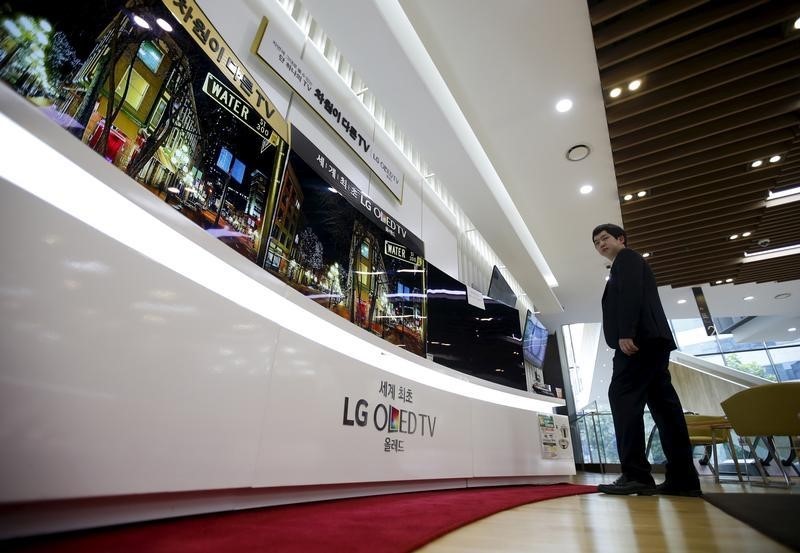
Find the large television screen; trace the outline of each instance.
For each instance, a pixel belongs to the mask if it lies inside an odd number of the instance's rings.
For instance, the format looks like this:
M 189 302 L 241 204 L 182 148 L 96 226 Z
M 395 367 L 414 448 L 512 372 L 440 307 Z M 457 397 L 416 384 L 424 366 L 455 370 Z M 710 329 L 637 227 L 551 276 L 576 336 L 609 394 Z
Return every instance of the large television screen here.
M 26 0 L 5 0 L 0 9 L 0 79 L 75 137 L 172 208 L 255 263 L 261 263 L 273 213 L 267 200 L 275 195 L 277 183 L 284 169 L 288 146 L 274 131 L 255 106 L 265 98 L 251 80 L 233 79 L 230 70 L 205 48 L 213 42 L 231 56 L 212 27 L 185 28 L 181 23 L 195 17 L 195 24 L 204 21 L 199 6 L 192 6 L 182 16 L 180 2 L 167 1 L 127 2 L 33 2 Z M 275 136 L 271 147 L 264 149 L 264 141 Z M 231 111 L 230 105 L 242 106 L 238 112 Z
M 515 307 L 516 305 L 517 297 L 505 279 L 497 266 L 494 266 L 488 291 L 488 296 L 511 307 Z
M 548 339 L 548 333 L 546 328 L 535 316 L 530 310 L 528 310 L 523 335 L 523 349 L 524 359 L 538 368 L 542 368 Z
M 427 262 L 426 294 L 427 298 L 427 355 L 433 361 L 463 373 L 511 387 L 526 390 L 526 383 L 522 352 L 522 337 L 520 329 L 518 310 L 488 297 L 484 298 L 485 310 L 467 303 L 467 286 Z
M 425 356 L 424 321 L 424 261 L 421 243 L 406 230 L 391 233 L 400 226 L 386 216 L 369 218 L 379 207 L 372 202 L 369 213 L 356 208 L 371 200 L 358 198 L 359 190 L 300 130 L 292 128 L 292 149 L 277 200 L 277 206 L 264 267 L 273 274 L 314 301 L 369 332 L 420 356 Z

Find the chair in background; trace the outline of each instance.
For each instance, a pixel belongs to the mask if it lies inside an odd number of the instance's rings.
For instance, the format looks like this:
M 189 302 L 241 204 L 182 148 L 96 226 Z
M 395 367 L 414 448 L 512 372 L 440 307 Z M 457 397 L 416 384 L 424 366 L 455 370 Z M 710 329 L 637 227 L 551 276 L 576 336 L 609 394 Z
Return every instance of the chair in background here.
M 685 417 L 692 447 L 705 446 L 705 455 L 700 461 L 701 465 L 707 466 L 710 456 L 714 457 L 712 470 L 716 482 L 720 482 L 719 467 L 717 445 L 722 444 L 727 444 L 734 463 L 739 482 L 743 481 L 742 475 L 731 435 L 731 424 L 723 417 L 717 416 L 686 414 Z
M 788 436 L 793 453 L 797 455 L 800 433 L 800 382 L 785 382 L 781 383 L 761 385 L 738 392 L 721 403 L 722 408 L 732 428 L 740 437 L 744 438 L 753 454 L 755 463 L 766 486 L 770 483 L 766 470 L 756 454 L 752 439 L 762 437 L 766 446 L 780 471 L 787 488 L 791 485 L 791 478 L 775 447 L 774 436 Z M 789 460 L 794 457 L 790 453 Z

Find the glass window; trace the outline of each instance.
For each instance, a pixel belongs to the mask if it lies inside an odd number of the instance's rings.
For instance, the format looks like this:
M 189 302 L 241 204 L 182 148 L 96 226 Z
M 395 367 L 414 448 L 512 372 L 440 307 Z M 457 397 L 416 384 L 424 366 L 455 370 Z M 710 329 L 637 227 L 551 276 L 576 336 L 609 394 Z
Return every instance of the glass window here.
M 709 362 L 717 364 L 721 366 L 725 366 L 725 362 L 722 355 L 718 354 L 712 354 L 706 355 L 697 356 Z
M 750 343 L 734 341 L 734 334 L 720 334 L 718 337 L 722 351 L 726 353 L 728 352 L 732 352 L 748 350 L 763 349 L 764 347 L 763 342 L 754 342 Z
M 724 360 L 727 367 L 773 381 L 778 380 L 767 355 L 766 350 L 762 349 L 761 350 L 732 352 L 723 354 Z
M 719 353 L 719 347 L 715 336 L 707 336 L 702 320 L 699 318 L 693 319 L 673 319 L 672 324 L 679 349 L 684 352 L 691 355 L 702 355 L 706 354 Z
M 156 73 L 165 54 L 153 43 L 148 41 L 142 43 L 138 51 L 137 56 L 144 64 L 149 69 L 154 73 Z
M 153 112 L 152 116 L 151 116 L 149 125 L 153 129 L 157 127 L 164 113 L 167 106 L 168 98 L 160 98 L 155 110 Z
M 779 377 L 779 381 L 796 380 L 800 380 L 800 346 L 776 348 L 770 348 L 769 352 Z
M 135 109 L 138 110 L 149 87 L 149 83 L 136 71 L 132 70 L 130 81 L 126 97 L 124 98 L 125 102 Z M 125 89 L 130 67 L 125 73 L 118 84 L 116 90 L 116 94 L 121 97 Z

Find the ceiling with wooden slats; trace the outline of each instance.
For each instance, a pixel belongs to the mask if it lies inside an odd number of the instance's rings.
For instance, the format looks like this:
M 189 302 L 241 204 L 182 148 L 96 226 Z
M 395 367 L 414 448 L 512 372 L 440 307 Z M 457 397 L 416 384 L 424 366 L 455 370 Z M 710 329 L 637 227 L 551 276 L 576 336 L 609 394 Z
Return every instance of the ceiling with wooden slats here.
M 744 251 L 750 254 L 800 244 L 800 201 L 775 205 L 767 200 L 768 194 L 800 186 L 800 27 L 800 2 L 791 0 L 588 0 L 624 225 L 632 248 L 647 253 L 659 285 L 678 287 L 707 284 L 800 280 L 800 254 L 744 263 Z M 642 85 L 632 92 L 627 85 L 638 78 Z M 613 89 L 620 88 L 619 96 L 611 97 Z

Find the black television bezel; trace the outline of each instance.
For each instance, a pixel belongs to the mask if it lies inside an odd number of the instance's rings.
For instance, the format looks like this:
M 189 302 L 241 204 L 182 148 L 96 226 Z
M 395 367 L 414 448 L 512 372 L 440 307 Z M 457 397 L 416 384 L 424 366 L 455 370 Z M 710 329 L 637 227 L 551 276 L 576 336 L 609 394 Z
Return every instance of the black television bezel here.
M 426 291 L 428 313 L 426 339 L 428 358 L 442 365 L 479 379 L 516 389 L 527 390 L 527 383 L 523 358 L 519 310 L 504 303 L 484 296 L 485 309 L 473 306 L 467 300 L 467 286 L 431 264 L 427 262 Z M 438 296 L 430 292 L 441 289 L 452 290 L 450 294 Z M 443 340 L 450 344 L 444 347 L 438 343 Z M 449 323 L 452 327 L 439 327 Z M 501 321 L 491 321 L 501 316 Z

